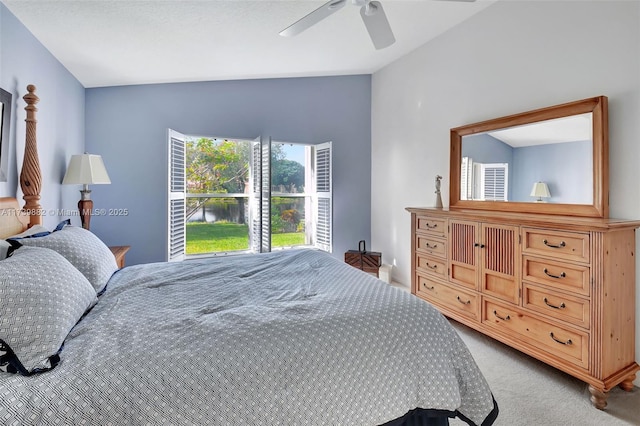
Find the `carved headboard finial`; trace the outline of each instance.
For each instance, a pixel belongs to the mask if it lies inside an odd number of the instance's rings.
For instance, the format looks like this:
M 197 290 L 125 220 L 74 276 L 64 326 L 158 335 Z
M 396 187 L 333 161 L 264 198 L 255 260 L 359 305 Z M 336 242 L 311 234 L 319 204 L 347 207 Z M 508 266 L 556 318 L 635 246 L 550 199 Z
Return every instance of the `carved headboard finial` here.
M 25 120 L 26 124 L 26 139 L 24 156 L 22 168 L 20 175 L 20 183 L 25 203 L 23 208 L 30 216 L 30 227 L 37 224 L 42 224 L 41 206 L 39 202 L 40 198 L 42 179 L 37 149 L 36 126 L 37 121 L 35 114 L 37 111 L 36 105 L 40 99 L 35 94 L 36 87 L 28 84 L 27 89 L 28 93 L 23 98 L 27 104 L 25 108 L 27 115 Z

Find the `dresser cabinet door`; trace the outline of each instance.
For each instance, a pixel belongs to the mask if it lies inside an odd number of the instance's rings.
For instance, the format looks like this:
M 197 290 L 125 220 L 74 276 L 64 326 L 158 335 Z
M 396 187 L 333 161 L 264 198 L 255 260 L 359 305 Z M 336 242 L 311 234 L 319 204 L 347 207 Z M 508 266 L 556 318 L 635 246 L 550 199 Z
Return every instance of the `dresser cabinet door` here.
M 479 224 L 475 222 L 451 220 L 449 234 L 449 261 L 450 281 L 468 288 L 478 290 L 478 263 L 479 261 L 477 253 L 480 245 L 479 230 Z
M 450 263 L 450 281 L 512 303 L 518 304 L 520 296 L 519 274 L 520 269 L 519 228 L 515 226 L 507 226 L 492 224 L 451 220 L 450 225 L 449 255 Z
M 482 274 L 481 279 L 482 293 L 519 305 L 520 293 L 520 282 L 519 277 L 520 267 L 519 228 L 515 226 L 505 226 L 493 224 L 482 224 L 482 238 L 480 248 L 480 254 L 482 262 Z

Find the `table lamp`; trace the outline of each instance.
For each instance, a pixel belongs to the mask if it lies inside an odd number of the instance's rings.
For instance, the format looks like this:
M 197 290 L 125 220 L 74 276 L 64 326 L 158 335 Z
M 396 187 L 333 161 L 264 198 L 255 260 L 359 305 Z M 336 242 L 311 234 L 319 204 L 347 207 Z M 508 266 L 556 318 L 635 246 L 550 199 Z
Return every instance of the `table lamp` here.
M 95 184 L 110 184 L 111 182 L 106 170 L 101 155 L 83 154 L 73 155 L 71 159 L 62 183 L 65 184 L 82 184 L 84 188 L 80 190 L 81 194 L 81 198 L 78 204 L 82 226 L 82 228 L 89 230 L 91 215 L 93 207 L 93 202 L 90 198 L 91 191 L 88 185 Z
M 538 197 L 536 201 L 537 202 L 544 202 L 546 201 L 541 198 L 548 198 L 551 196 L 548 187 L 546 183 L 542 182 L 535 182 L 533 186 L 531 191 L 530 196 L 534 197 Z

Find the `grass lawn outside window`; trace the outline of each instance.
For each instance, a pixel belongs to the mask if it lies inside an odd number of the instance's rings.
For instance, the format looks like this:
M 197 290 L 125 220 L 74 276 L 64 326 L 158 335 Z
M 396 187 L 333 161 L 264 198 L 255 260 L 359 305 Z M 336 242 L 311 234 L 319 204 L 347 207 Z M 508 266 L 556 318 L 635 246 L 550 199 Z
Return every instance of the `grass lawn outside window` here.
M 248 225 L 220 221 L 215 223 L 199 222 L 189 222 L 186 226 L 186 255 L 201 254 L 219 252 L 240 251 L 249 249 L 249 238 Z M 272 247 L 287 247 L 305 245 L 305 232 L 294 232 L 292 233 L 274 233 L 271 235 L 272 243 Z

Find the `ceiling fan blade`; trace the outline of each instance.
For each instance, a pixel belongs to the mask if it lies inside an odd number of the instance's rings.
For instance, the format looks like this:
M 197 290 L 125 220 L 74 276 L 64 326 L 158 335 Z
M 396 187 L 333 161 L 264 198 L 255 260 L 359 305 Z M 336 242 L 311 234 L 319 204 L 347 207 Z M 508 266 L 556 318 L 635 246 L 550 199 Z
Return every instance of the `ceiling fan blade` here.
M 360 13 L 372 41 L 376 49 L 382 49 L 391 45 L 396 41 L 384 11 L 380 2 L 376 1 L 370 1 L 361 8 Z
M 279 35 L 288 37 L 296 35 L 300 33 L 324 19 L 343 7 L 345 6 L 347 0 L 331 0 L 294 23 L 280 32 Z

